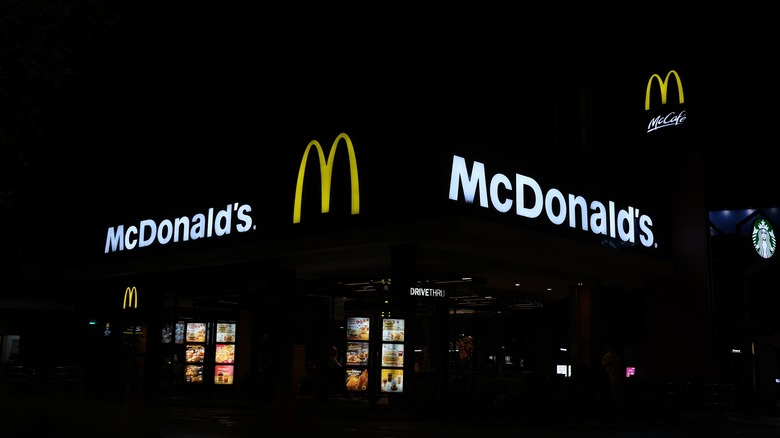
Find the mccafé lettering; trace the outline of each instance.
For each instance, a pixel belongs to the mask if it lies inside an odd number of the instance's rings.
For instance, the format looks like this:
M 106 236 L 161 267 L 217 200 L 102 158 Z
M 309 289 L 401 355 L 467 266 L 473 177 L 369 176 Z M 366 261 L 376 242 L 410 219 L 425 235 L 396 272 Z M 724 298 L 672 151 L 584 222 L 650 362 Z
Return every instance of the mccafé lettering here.
M 446 297 L 446 292 L 444 289 L 426 288 L 410 287 L 410 296 L 414 296 L 437 297 Z
M 122 225 L 108 228 L 104 253 L 135 249 L 137 247 L 147 247 L 156 242 L 162 246 L 172 241 L 177 242 L 229 235 L 232 230 L 242 233 L 252 229 L 251 205 L 235 203 L 227 205 L 224 210 L 216 210 L 210 207 L 206 213 L 197 213 L 191 217 L 185 216 L 173 219 L 164 219 L 158 223 L 152 219 L 142 220 L 138 226 L 132 225 L 126 228 Z
M 646 89 L 645 102 L 645 110 L 650 111 L 651 91 L 656 82 L 660 91 L 662 105 L 666 105 L 667 101 L 668 86 L 671 76 L 676 80 L 679 104 L 683 104 L 685 100 L 682 83 L 679 74 L 674 70 L 670 70 L 663 79 L 658 74 L 654 74 L 649 78 Z M 670 112 L 666 116 L 660 115 L 654 117 L 649 121 L 647 131 L 648 133 L 666 127 L 681 125 L 686 119 L 686 112 L 683 110 L 678 113 Z
M 517 215 L 533 219 L 539 217 L 543 210 L 548 218 L 554 225 L 560 225 L 567 221 L 570 228 L 579 228 L 584 231 L 589 230 L 595 234 L 616 237 L 625 242 L 635 243 L 637 236 L 644 247 L 654 246 L 653 221 L 648 215 L 640 215 L 640 210 L 630 206 L 617 212 L 614 201 L 608 201 L 607 206 L 598 201 L 587 202 L 583 197 L 571 194 L 567 196 L 557 189 L 552 188 L 543 193 L 541 186 L 533 179 L 520 173 L 515 174 L 514 183 L 506 175 L 498 174 L 492 176 L 488 182 L 484 164 L 474 160 L 470 174 L 464 158 L 454 154 L 452 164 L 449 199 L 457 202 L 462 189 L 466 203 L 472 204 L 478 192 L 480 206 L 486 208 L 490 207 L 502 213 L 507 213 L 514 206 Z M 532 201 L 524 196 L 526 187 L 530 188 L 534 195 Z M 514 198 L 501 196 L 501 189 L 510 192 L 514 191 Z M 491 192 L 488 199 L 488 186 Z
M 679 114 L 672 112 L 664 116 L 659 115 L 649 121 L 647 132 L 651 132 L 662 128 L 672 126 L 676 126 L 682 124 L 686 119 L 686 113 L 683 109 Z

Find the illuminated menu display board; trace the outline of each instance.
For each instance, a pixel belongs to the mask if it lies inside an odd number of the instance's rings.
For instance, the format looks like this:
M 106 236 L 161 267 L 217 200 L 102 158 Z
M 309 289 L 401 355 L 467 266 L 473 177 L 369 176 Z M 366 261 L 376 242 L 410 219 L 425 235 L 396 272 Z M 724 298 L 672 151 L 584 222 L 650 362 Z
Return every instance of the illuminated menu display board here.
M 349 392 L 364 392 L 368 390 L 369 374 L 369 347 L 371 320 L 370 316 L 347 317 L 347 325 L 346 360 L 345 389 Z
M 399 393 L 403 392 L 403 373 L 405 346 L 403 341 L 405 336 L 405 319 L 383 318 L 382 324 L 381 365 L 381 380 L 379 387 L 381 393 Z
M 179 322 L 163 324 L 161 343 L 172 345 L 166 352 L 169 363 L 174 366 L 178 359 L 183 357 L 184 367 L 184 383 L 191 384 L 212 384 L 212 375 L 214 385 L 233 385 L 235 376 L 237 326 L 235 322 L 225 321 Z
M 185 346 L 185 383 L 199 384 L 203 383 L 203 376 L 205 356 L 205 344 L 207 337 L 207 323 L 187 323 L 185 335 L 187 344 Z
M 405 346 L 406 324 L 404 319 L 365 314 L 364 315 L 348 316 L 346 320 L 346 339 L 343 358 L 345 365 L 345 390 L 352 393 L 356 392 L 387 395 L 404 392 L 404 362 L 406 350 Z
M 236 344 L 236 323 L 218 322 L 216 325 L 215 342 L 214 369 L 214 383 L 217 385 L 232 385 L 234 380 L 234 369 Z

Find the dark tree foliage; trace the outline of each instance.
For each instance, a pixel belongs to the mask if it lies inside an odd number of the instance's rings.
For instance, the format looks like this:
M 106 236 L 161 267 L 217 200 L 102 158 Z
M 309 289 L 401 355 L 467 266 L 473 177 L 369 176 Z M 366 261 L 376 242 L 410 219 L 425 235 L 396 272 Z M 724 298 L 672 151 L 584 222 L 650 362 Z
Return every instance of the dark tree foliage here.
M 0 3 L 0 230 L 0 280 L 4 283 L 25 265 L 39 263 L 26 259 L 27 250 L 31 245 L 28 240 L 34 233 L 26 220 L 41 215 L 31 207 L 41 203 L 41 194 L 45 191 L 54 199 L 61 187 L 41 188 L 41 183 L 29 184 L 53 171 L 51 163 L 61 163 L 79 156 L 68 151 L 57 137 L 57 121 L 62 112 L 67 110 L 67 99 L 83 73 L 80 60 L 90 56 L 97 44 L 118 30 L 121 2 L 110 0 L 76 0 L 60 2 L 22 0 L 5 0 Z M 29 251 L 41 258 L 42 251 Z

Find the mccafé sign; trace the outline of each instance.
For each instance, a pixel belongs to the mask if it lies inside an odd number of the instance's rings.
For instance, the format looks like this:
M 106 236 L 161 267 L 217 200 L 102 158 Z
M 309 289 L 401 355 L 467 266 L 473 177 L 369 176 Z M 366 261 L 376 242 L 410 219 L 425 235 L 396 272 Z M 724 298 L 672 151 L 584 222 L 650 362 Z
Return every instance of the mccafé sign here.
M 472 162 L 470 171 L 465 158 L 453 155 L 449 194 L 449 200 L 458 201 L 462 192 L 464 201 L 468 204 L 473 204 L 478 194 L 480 207 L 491 208 L 501 213 L 507 213 L 514 209 L 516 215 L 533 219 L 544 217 L 555 225 L 567 224 L 571 228 L 619 239 L 624 242 L 634 243 L 638 240 L 645 248 L 654 246 L 653 221 L 648 215 L 641 215 L 639 209 L 629 206 L 624 209 L 619 209 L 614 202 L 587 201 L 584 197 L 572 194 L 565 195 L 555 187 L 544 191 L 536 180 L 516 172 L 513 179 L 501 173 L 490 176 L 486 173 L 484 164 L 476 161 Z M 534 193 L 532 198 L 525 198 L 526 187 Z M 506 192 L 515 196 L 502 196 Z
M 682 83 L 678 74 L 675 70 L 670 70 L 663 79 L 657 74 L 653 74 L 649 79 L 647 85 L 645 99 L 645 111 L 649 111 L 651 107 L 651 92 L 654 88 L 653 85 L 657 83 L 660 91 L 661 104 L 666 106 L 669 81 L 673 77 L 677 85 L 677 92 L 680 104 L 684 104 L 684 96 Z M 652 118 L 648 124 L 647 133 L 666 127 L 681 125 L 686 119 L 686 111 L 683 109 L 678 113 L 674 111 L 664 114 L 657 115 Z

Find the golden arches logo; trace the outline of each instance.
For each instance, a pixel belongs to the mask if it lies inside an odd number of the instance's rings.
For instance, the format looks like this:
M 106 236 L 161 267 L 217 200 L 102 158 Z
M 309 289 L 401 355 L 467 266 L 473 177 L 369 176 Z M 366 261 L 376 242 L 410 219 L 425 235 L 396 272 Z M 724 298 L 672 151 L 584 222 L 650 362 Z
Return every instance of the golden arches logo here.
M 666 105 L 668 83 L 671 75 L 674 75 L 677 84 L 680 104 L 684 103 L 684 97 L 682 84 L 678 73 L 674 70 L 670 70 L 663 81 L 658 74 L 653 74 L 648 81 L 646 92 L 645 110 L 650 110 L 650 94 L 654 79 L 658 82 L 661 94 L 661 103 Z
M 136 287 L 127 287 L 125 291 L 123 302 L 123 309 L 130 308 L 128 307 L 137 308 L 138 306 L 138 293 Z
M 354 149 L 351 139 L 346 133 L 342 133 L 335 138 L 326 160 L 322 146 L 315 140 L 310 141 L 304 152 L 300 166 L 296 185 L 293 216 L 293 223 L 299 223 L 301 218 L 301 209 L 303 184 L 306 168 L 307 159 L 312 148 L 316 149 L 318 155 L 321 180 L 321 213 L 329 213 L 332 172 L 335 154 L 340 141 L 343 140 L 348 150 L 351 182 L 351 215 L 359 214 L 360 207 L 358 171 Z

